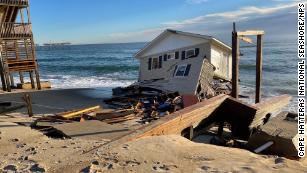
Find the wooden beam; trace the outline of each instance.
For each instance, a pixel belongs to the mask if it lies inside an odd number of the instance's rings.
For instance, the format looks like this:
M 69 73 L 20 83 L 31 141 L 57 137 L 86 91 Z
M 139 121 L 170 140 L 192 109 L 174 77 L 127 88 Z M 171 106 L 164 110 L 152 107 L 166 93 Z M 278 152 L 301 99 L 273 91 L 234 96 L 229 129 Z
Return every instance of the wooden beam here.
M 237 32 L 237 35 L 240 36 L 244 36 L 259 35 L 263 35 L 266 33 L 264 31 L 260 30 L 249 30 L 247 31 Z
M 259 103 L 261 99 L 261 91 L 262 75 L 262 55 L 263 53 L 262 48 L 263 42 L 262 35 L 258 35 L 257 38 L 257 44 L 256 61 L 256 90 L 255 103 Z
M 71 111 L 62 113 L 58 113 L 57 116 L 64 117 L 62 118 L 68 119 L 76 117 L 88 112 L 90 112 L 100 109 L 100 106 L 95 106 L 93 107 L 87 108 L 79 110 Z
M 253 121 L 250 125 L 250 128 L 254 128 L 262 124 L 264 118 L 266 118 L 266 116 L 280 110 L 289 104 L 292 97 L 288 95 L 281 95 L 283 96 L 279 96 L 271 98 L 260 103 L 255 104 L 254 106 L 258 109 L 255 115 L 255 117 Z
M 245 36 L 239 36 L 238 38 L 243 41 L 247 43 L 248 43 L 252 44 L 253 42 L 254 41 L 250 38 Z
M 239 46 L 239 41 L 236 30 L 232 34 L 232 97 L 237 98 L 238 98 L 239 92 L 238 80 L 239 80 Z

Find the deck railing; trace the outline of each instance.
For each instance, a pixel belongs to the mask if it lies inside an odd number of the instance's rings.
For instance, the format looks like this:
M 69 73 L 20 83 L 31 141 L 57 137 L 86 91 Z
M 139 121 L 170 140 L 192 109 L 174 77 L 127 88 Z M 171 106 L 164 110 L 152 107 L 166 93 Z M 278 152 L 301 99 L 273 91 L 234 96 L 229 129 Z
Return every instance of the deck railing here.
M 32 28 L 31 24 L 25 23 L 4 23 L 1 25 L 0 34 L 0 38 L 13 38 L 28 37 L 32 35 Z
M 22 5 L 20 6 L 28 5 L 28 1 L 30 0 L 0 0 L 0 5 Z

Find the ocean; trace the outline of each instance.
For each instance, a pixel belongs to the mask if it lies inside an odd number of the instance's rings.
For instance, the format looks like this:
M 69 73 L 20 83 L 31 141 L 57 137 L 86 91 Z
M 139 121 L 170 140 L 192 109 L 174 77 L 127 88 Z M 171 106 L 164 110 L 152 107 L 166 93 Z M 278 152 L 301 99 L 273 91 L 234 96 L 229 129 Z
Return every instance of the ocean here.
M 124 44 L 104 44 L 82 45 L 73 45 L 62 47 L 56 47 L 52 48 L 44 47 L 38 47 L 37 52 L 37 58 L 39 63 L 41 78 L 52 82 L 53 88 L 63 89 L 68 88 L 95 88 L 96 92 L 91 95 L 98 97 L 111 96 L 111 88 L 121 86 L 126 86 L 136 81 L 138 77 L 139 62 L 133 57 L 135 53 L 144 47 L 147 43 L 126 43 Z M 289 94 L 294 97 L 293 101 L 287 109 L 296 112 L 295 108 L 296 104 L 295 100 L 297 93 L 297 53 L 296 42 L 265 42 L 263 53 L 263 97 L 267 97 L 284 94 Z M 256 49 L 255 45 L 244 45 L 240 47 L 243 55 L 240 59 L 240 86 L 241 94 L 252 96 L 246 101 L 253 102 L 255 89 L 255 79 Z

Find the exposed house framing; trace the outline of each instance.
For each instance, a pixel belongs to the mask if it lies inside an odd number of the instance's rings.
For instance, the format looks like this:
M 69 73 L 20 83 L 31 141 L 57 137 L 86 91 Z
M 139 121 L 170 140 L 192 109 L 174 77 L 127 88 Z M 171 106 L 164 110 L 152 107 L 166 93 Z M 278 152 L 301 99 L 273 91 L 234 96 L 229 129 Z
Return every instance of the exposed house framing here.
M 35 51 L 35 45 L 33 39 L 32 27 L 30 19 L 29 0 L 0 0 L 0 55 L 0 72 L 1 76 L 2 88 L 5 91 L 10 91 L 14 85 L 14 81 L 13 74 L 18 72 L 20 81 L 22 85 L 24 82 L 24 73 L 29 73 L 29 77 L 31 82 L 32 89 L 33 88 L 41 89 L 40 80 L 37 61 Z M 36 85 L 35 87 L 34 75 L 36 79 Z
M 232 97 L 237 98 L 238 98 L 239 92 L 239 65 L 240 45 L 240 40 L 241 40 L 248 43 L 252 43 L 252 39 L 246 36 L 257 36 L 257 40 L 256 59 L 256 90 L 255 103 L 259 103 L 261 100 L 261 92 L 262 72 L 262 59 L 263 49 L 262 51 L 263 43 L 263 36 L 265 32 L 261 30 L 251 30 L 242 32 L 238 31 L 236 31 L 236 26 L 234 22 L 233 26 L 232 39 Z

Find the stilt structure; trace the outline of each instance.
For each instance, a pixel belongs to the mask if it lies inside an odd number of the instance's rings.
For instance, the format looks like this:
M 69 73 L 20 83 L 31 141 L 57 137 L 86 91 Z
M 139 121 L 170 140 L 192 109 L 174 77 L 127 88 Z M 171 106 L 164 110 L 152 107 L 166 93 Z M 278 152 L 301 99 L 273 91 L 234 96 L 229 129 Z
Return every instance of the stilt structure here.
M 263 40 L 263 36 L 265 32 L 261 30 L 251 30 L 242 32 L 236 31 L 236 27 L 234 22 L 233 26 L 232 39 L 232 97 L 237 98 L 238 98 L 239 90 L 239 62 L 240 48 L 239 50 L 240 44 L 240 40 L 241 40 L 248 43 L 253 43 L 252 39 L 246 36 L 257 36 L 257 40 L 256 61 L 256 90 L 255 103 L 259 103 L 261 98 L 261 92 L 262 72 L 262 52 Z
M 32 88 L 41 89 L 40 80 L 37 62 L 35 52 L 35 45 L 33 39 L 32 27 L 30 19 L 29 4 L 29 0 L 0 0 L 0 70 L 2 86 L 2 90 L 10 92 L 12 87 L 14 87 L 14 81 L 13 74 L 18 73 L 20 79 L 20 83 L 23 84 L 24 82 L 24 73 L 29 73 Z M 36 81 L 36 87 L 34 77 L 35 75 Z

